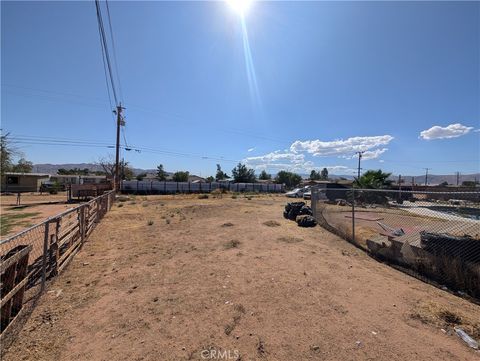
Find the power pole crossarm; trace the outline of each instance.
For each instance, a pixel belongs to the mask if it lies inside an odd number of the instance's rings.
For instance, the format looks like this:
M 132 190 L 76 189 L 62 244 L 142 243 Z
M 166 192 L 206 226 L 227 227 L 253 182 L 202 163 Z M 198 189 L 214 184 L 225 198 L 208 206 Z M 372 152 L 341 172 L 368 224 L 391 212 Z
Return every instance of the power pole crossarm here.
M 355 153 L 358 154 L 358 166 L 357 179 L 361 178 L 360 177 L 361 165 L 361 159 L 364 152 L 365 151 L 359 151 Z

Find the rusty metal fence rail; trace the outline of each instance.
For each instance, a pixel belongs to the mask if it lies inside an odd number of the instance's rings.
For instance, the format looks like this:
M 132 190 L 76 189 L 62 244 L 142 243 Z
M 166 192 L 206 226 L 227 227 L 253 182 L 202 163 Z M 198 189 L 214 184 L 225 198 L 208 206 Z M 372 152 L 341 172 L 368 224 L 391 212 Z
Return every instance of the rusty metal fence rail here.
M 115 199 L 115 191 L 110 191 L 81 205 L 49 218 L 43 222 L 5 239 L 0 241 L 0 252 L 1 262 L 0 266 L 1 280 L 0 290 L 1 300 L 1 340 L 5 338 L 15 326 L 26 307 L 22 307 L 36 300 L 44 290 L 48 279 L 56 276 L 64 269 L 81 247 L 95 227 L 112 206 Z
M 480 301 L 480 191 L 458 192 L 436 192 L 408 190 L 404 191 L 384 189 L 334 188 L 317 188 L 312 191 L 311 201 L 313 214 L 321 226 L 347 240 L 377 258 L 388 262 L 418 278 L 435 283 L 463 295 L 468 296 Z

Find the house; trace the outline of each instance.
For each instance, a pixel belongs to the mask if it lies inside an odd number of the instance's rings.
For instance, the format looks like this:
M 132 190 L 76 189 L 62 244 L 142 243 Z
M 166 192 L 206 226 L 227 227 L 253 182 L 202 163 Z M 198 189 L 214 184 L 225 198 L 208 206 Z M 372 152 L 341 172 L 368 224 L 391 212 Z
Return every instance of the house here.
M 61 185 L 74 184 L 98 184 L 107 182 L 107 177 L 104 175 L 51 175 L 49 181 L 57 183 Z
M 43 181 L 44 182 L 49 181 L 51 175 L 42 173 L 24 173 L 6 172 L 1 178 L 1 192 L 10 192 L 14 193 L 19 192 L 38 192 Z
M 195 183 L 205 183 L 206 181 L 206 179 L 196 175 L 189 175 L 188 178 L 188 182 Z

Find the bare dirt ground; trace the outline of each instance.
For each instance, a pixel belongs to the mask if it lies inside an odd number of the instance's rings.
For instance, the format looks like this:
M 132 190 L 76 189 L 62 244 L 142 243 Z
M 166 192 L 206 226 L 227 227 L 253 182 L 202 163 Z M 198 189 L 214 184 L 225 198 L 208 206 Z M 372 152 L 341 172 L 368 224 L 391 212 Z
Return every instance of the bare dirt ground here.
M 62 192 L 55 195 L 34 193 L 30 194 L 22 194 L 20 207 L 16 205 L 16 195 L 2 195 L 0 198 L 0 208 L 2 225 L 1 232 L 2 239 L 19 232 L 26 228 L 41 222 L 47 218 L 60 213 L 72 207 L 79 206 L 76 203 L 66 204 L 67 197 L 66 192 Z
M 282 207 L 286 200 L 279 197 L 205 199 L 151 196 L 115 205 L 95 230 L 87 243 L 62 275 L 51 283 L 14 344 L 4 356 L 3 360 L 216 360 L 220 359 L 269 360 L 474 360 L 480 354 L 469 348 L 451 331 L 452 324 L 459 324 L 480 339 L 480 307 L 408 276 L 370 258 L 349 244 L 319 227 L 303 229 L 282 218 Z

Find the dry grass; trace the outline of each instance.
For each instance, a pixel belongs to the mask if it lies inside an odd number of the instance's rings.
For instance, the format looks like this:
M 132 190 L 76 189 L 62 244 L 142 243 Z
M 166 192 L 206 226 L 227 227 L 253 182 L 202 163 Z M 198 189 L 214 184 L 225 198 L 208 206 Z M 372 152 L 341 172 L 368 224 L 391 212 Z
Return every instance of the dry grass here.
M 480 340 L 480 319 L 476 320 L 465 314 L 459 309 L 453 305 L 451 308 L 439 303 L 432 301 L 428 301 L 426 302 L 422 302 L 417 305 L 411 314 L 412 318 L 419 320 L 423 323 L 433 325 L 439 328 L 447 329 L 452 328 L 455 326 L 459 326 L 465 330 L 469 335 L 478 340 Z
M 278 240 L 278 241 L 286 243 L 297 243 L 305 241 L 301 238 L 290 236 L 283 236 L 276 239 Z
M 277 227 L 282 225 L 279 222 L 271 220 L 270 220 L 268 221 L 267 221 L 263 223 L 265 226 L 272 227 Z

